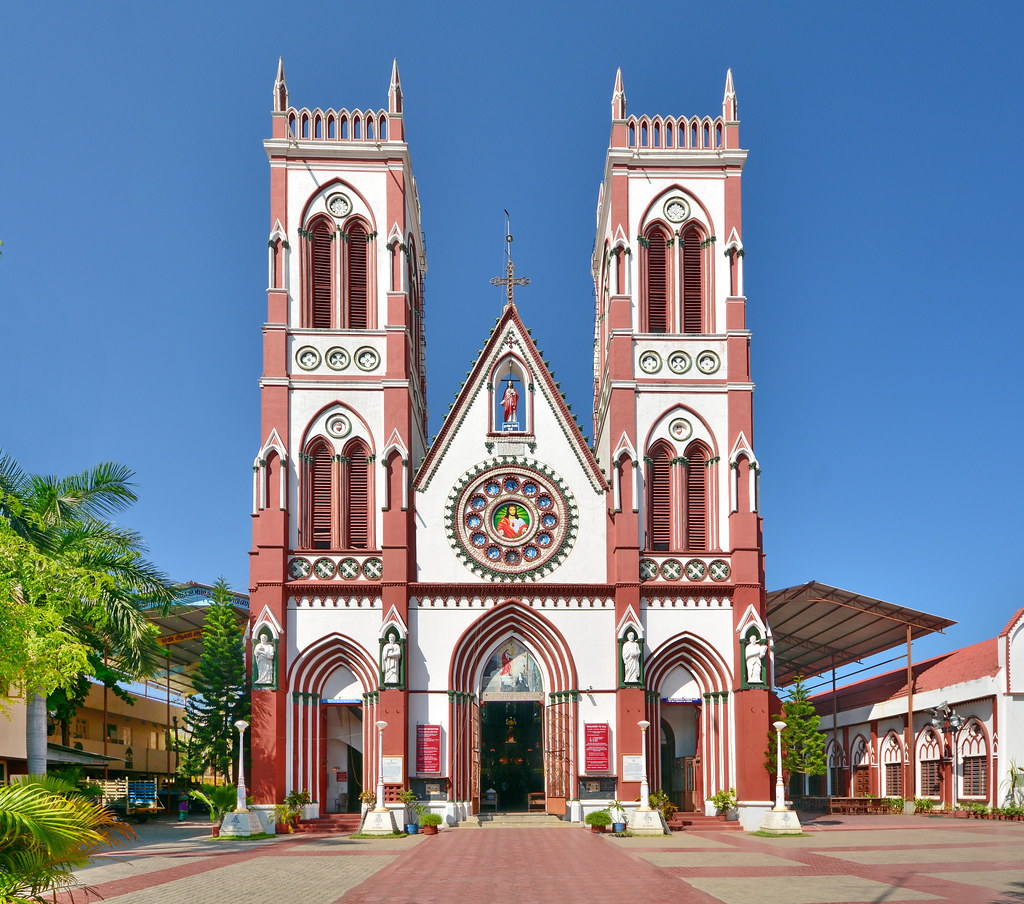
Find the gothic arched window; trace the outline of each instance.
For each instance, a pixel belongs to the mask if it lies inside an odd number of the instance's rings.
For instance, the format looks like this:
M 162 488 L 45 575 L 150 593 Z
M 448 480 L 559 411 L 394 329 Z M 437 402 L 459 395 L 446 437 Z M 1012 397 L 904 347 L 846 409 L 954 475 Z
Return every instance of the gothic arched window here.
M 709 499 L 708 472 L 707 466 L 710 456 L 703 444 L 695 443 L 688 448 L 685 456 L 688 462 L 685 469 L 684 501 L 685 509 L 685 527 L 684 548 L 689 551 L 708 551 L 708 503 Z
M 321 439 L 314 442 L 308 449 L 307 458 L 308 489 L 306 494 L 307 516 L 307 547 L 313 549 L 331 549 L 334 545 L 334 456 L 333 451 L 327 442 Z
M 370 465 L 368 448 L 362 440 L 354 439 L 345 446 L 342 459 L 342 523 L 343 547 L 349 549 L 369 549 L 370 531 Z
M 316 221 L 310 231 L 309 248 L 310 267 L 309 272 L 309 325 L 314 328 L 328 329 L 333 327 L 333 274 L 334 270 L 332 241 L 333 229 L 326 219 L 321 218 Z
M 672 451 L 666 443 L 657 443 L 651 450 L 649 456 L 647 486 L 647 518 L 648 538 L 647 547 L 653 551 L 669 551 L 672 547 L 673 532 L 672 527 L 673 505 L 672 479 L 671 468 L 673 457 Z
M 669 252 L 668 244 L 669 234 L 663 227 L 656 225 L 647 231 L 646 240 L 644 276 L 645 280 L 644 318 L 641 327 L 641 332 L 665 333 L 670 331 L 670 281 Z
M 346 322 L 342 327 L 350 329 L 367 329 L 369 325 L 369 254 L 368 231 L 362 222 L 356 221 L 347 227 L 346 296 Z
M 682 333 L 706 333 L 704 311 L 703 237 L 697 226 L 690 226 L 681 233 L 682 256 L 682 274 L 681 278 L 682 294 Z

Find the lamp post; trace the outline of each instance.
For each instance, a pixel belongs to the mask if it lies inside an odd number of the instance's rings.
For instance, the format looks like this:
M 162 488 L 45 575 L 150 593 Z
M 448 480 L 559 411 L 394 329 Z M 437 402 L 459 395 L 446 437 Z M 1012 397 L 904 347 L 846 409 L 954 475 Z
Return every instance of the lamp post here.
M 775 810 L 785 810 L 785 791 L 783 779 L 782 760 L 782 747 L 781 732 L 786 726 L 785 721 L 776 721 L 772 724 L 777 733 L 777 757 L 775 799 Z
M 955 810 L 958 798 L 957 749 L 958 745 L 957 741 L 958 735 L 965 723 L 965 719 L 949 706 L 946 701 L 931 710 L 932 717 L 930 721 L 933 727 L 952 736 L 951 756 L 952 768 L 952 805 Z
M 375 812 L 387 812 L 384 799 L 383 753 L 383 733 L 389 724 L 386 721 L 380 720 L 375 722 L 375 725 L 378 730 L 378 771 L 377 796 Z
M 649 788 L 647 770 L 647 759 L 646 732 L 650 725 L 650 722 L 646 720 L 641 720 L 637 723 L 641 731 L 642 765 L 642 769 L 640 791 L 640 810 L 648 811 L 651 809 L 649 801 Z
M 233 725 L 239 732 L 238 755 L 238 772 L 237 791 L 236 808 L 235 812 L 247 812 L 246 799 L 246 789 L 244 771 L 243 745 L 244 733 L 249 726 L 248 722 L 244 720 L 238 720 Z

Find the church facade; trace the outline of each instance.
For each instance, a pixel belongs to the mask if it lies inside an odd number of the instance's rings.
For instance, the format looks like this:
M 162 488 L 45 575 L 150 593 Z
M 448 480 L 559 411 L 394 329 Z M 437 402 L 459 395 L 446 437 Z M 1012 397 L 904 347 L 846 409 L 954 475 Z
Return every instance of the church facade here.
M 383 778 L 388 799 L 407 786 L 452 822 L 489 806 L 500 810 L 541 809 L 573 819 L 612 800 L 635 801 L 645 780 L 685 811 L 706 811 L 711 793 L 735 787 L 744 824 L 755 829 L 771 795 L 762 757 L 769 725 L 770 639 L 767 628 L 743 277 L 741 178 L 744 162 L 732 76 L 727 77 L 721 116 L 628 116 L 621 74 L 616 78 L 592 269 L 595 288 L 594 445 L 589 448 L 514 303 L 514 269 L 509 258 L 506 306 L 434 441 L 427 444 L 423 281 L 426 270 L 420 207 L 404 132 L 402 87 L 394 66 L 385 110 L 313 109 L 290 106 L 282 65 L 274 87 L 273 137 L 264 142 L 270 163 L 271 203 L 260 448 L 254 464 L 251 587 L 253 795 L 264 806 L 306 788 L 320 814 L 359 810 L 359 796 Z

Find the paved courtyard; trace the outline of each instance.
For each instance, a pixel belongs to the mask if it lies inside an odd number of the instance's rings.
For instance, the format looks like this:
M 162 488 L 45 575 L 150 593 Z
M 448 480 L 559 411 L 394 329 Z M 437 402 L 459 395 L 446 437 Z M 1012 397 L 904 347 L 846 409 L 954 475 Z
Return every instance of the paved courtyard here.
M 729 832 L 685 832 L 659 838 L 624 838 L 596 835 L 576 826 L 447 828 L 434 837 L 353 839 L 341 836 L 297 835 L 252 842 L 208 839 L 209 823 L 160 823 L 138 826 L 139 839 L 131 847 L 99 860 L 78 875 L 93 890 L 74 894 L 77 904 L 102 900 L 109 904 L 218 904 L 235 897 L 249 904 L 432 904 L 436 902 L 540 904 L 627 900 L 633 904 L 858 904 L 870 902 L 955 902 L 959 904 L 1024 904 L 1024 823 L 913 817 L 820 817 L 806 821 L 805 837 L 766 838 Z

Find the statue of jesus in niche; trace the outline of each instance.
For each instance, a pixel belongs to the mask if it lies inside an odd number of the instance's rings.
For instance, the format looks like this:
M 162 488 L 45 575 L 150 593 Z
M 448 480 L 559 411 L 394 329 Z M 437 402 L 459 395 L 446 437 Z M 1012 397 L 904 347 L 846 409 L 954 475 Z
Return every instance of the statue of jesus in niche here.
M 510 375 L 507 379 L 506 387 L 501 400 L 501 404 L 503 411 L 504 425 L 512 424 L 519 425 L 516 414 L 519 395 L 513 384 L 513 380 Z

